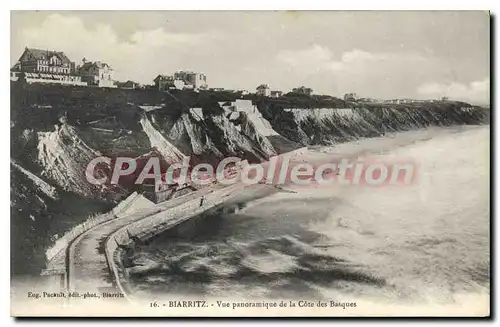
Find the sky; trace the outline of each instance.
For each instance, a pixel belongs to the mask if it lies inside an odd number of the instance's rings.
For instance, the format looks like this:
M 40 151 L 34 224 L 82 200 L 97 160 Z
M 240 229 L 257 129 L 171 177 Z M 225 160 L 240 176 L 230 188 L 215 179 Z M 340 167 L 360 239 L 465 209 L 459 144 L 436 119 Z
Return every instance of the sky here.
M 190 70 L 206 73 L 209 86 L 253 91 L 259 84 L 268 83 L 272 89 L 286 91 L 302 85 L 313 88 L 314 93 L 339 96 L 352 91 L 363 97 L 436 99 L 444 96 L 477 104 L 488 104 L 490 85 L 490 20 L 488 12 L 476 11 L 301 11 L 229 11 L 223 12 L 211 11 L 12 11 L 11 16 L 11 65 L 15 64 L 26 47 L 63 51 L 78 65 L 83 58 L 107 62 L 114 68 L 114 79 L 122 81 L 131 80 L 150 85 L 158 74 L 172 74 L 178 70 Z

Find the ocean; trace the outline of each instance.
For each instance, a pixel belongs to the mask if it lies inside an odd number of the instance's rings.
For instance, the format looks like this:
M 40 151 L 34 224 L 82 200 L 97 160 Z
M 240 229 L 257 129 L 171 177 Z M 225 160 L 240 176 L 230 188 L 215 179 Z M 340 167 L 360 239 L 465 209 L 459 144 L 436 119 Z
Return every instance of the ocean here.
M 490 278 L 490 255 L 489 126 L 471 126 L 405 132 L 374 139 L 367 139 L 331 147 L 316 147 L 309 152 L 313 162 L 322 156 L 358 155 L 381 156 L 385 158 L 413 158 L 418 166 L 418 175 L 413 184 L 374 188 L 366 186 L 288 187 L 289 192 L 277 192 L 276 188 L 263 186 L 239 195 L 232 202 L 165 232 L 128 254 L 128 271 L 131 284 L 137 296 L 178 297 L 256 298 L 277 299 L 290 298 L 331 300 L 345 297 L 382 302 L 447 304 L 477 296 L 489 296 Z

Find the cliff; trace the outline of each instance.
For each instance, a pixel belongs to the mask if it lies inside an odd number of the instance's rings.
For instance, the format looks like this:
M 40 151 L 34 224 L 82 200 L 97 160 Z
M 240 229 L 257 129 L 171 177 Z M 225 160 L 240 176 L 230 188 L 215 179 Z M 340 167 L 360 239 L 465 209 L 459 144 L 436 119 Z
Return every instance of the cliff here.
M 294 102 L 282 103 L 263 100 L 257 102 L 258 109 L 278 133 L 287 138 L 304 145 L 322 144 L 327 145 L 353 140 L 363 137 L 371 137 L 383 135 L 392 132 L 404 131 L 432 126 L 444 126 L 470 124 L 485 124 L 489 123 L 490 114 L 488 109 L 472 106 L 466 103 L 449 101 L 443 102 L 425 102 L 414 104 L 401 105 L 379 104 L 366 104 L 349 107 L 345 104 L 341 107 L 326 107 L 299 108 L 293 107 Z
M 13 268 L 15 274 L 43 268 L 43 250 L 60 235 L 93 213 L 106 211 L 137 189 L 129 179 L 121 179 L 119 185 L 92 185 L 85 179 L 85 170 L 89 161 L 98 156 L 116 157 L 121 156 L 134 157 L 138 162 L 152 155 L 159 155 L 164 167 L 190 156 L 191 163 L 204 162 L 214 163 L 227 156 L 236 156 L 254 163 L 266 160 L 275 155 L 306 145 L 337 143 L 359 138 L 377 136 L 390 132 L 444 125 L 489 123 L 489 111 L 458 102 L 431 103 L 405 106 L 357 106 L 332 97 L 286 97 L 277 99 L 246 97 L 229 92 L 159 92 L 155 90 L 130 90 L 19 84 L 14 82 L 11 86 L 11 205 Z M 98 174 L 110 176 L 112 168 L 106 165 L 99 168 Z M 23 258 L 33 258 L 31 266 L 22 265 Z M 24 244 L 38 244 L 34 248 Z

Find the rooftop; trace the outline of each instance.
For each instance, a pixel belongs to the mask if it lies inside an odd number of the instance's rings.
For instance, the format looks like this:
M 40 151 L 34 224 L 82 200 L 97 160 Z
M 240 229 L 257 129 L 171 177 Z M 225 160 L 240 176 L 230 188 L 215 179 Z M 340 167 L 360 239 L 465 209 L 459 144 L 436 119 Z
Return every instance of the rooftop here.
M 86 62 L 79 68 L 82 69 L 87 69 L 91 67 L 95 67 L 101 69 L 106 69 L 104 68 L 111 69 L 110 65 L 109 65 L 106 63 L 100 61 L 96 61 L 94 62 Z
M 46 59 L 50 57 L 55 55 L 56 56 L 62 61 L 66 63 L 71 63 L 71 62 L 67 56 L 62 51 L 48 50 L 44 50 L 32 48 L 27 48 L 26 46 L 25 51 L 29 52 L 34 58 L 38 60 L 42 59 Z

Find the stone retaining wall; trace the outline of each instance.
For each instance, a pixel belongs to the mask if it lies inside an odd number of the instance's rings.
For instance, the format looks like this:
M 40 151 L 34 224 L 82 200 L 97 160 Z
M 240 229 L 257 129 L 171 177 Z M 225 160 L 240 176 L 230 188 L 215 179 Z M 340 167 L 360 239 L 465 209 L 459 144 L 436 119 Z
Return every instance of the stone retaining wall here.
M 131 301 L 130 290 L 127 284 L 128 280 L 121 261 L 121 252 L 118 244 L 122 245 L 129 246 L 133 243 L 129 236 L 135 236 L 142 240 L 148 239 L 199 214 L 228 200 L 231 195 L 236 194 L 237 191 L 243 189 L 246 185 L 242 183 L 238 183 L 219 190 L 214 191 L 205 195 L 204 205 L 200 206 L 200 197 L 186 202 L 180 205 L 132 223 L 118 230 L 109 236 L 106 242 L 105 247 L 106 255 L 111 272 L 117 286 L 126 296 Z
M 205 195 L 205 200 L 203 206 L 200 206 L 200 198 L 193 199 L 175 207 L 134 222 L 118 230 L 110 235 L 106 240 L 105 249 L 108 264 L 114 279 L 117 287 L 123 292 L 129 301 L 133 301 L 133 296 L 128 283 L 128 276 L 122 262 L 123 251 L 119 249 L 119 245 L 128 246 L 132 246 L 133 240 L 129 237 L 133 236 L 138 238 L 142 241 L 150 238 L 199 214 L 228 200 L 230 196 L 250 185 L 242 183 L 237 183 Z M 279 155 L 279 157 L 303 154 L 307 151 L 307 146 Z M 249 164 L 246 160 L 240 163 L 240 167 Z M 264 162 L 263 165 L 268 162 Z

